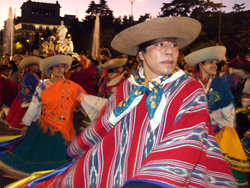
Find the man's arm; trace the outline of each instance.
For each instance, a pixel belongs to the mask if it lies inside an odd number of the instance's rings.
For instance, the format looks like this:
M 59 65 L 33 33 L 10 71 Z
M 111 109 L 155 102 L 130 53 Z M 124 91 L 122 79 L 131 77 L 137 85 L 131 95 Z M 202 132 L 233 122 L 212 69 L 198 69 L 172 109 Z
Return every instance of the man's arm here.
M 92 121 L 92 123 L 85 129 L 72 141 L 67 149 L 67 153 L 69 157 L 79 158 L 94 145 L 102 140 L 102 139 L 113 127 L 108 121 L 108 116 L 111 106 L 109 100 L 104 106 L 98 115 L 98 117 Z

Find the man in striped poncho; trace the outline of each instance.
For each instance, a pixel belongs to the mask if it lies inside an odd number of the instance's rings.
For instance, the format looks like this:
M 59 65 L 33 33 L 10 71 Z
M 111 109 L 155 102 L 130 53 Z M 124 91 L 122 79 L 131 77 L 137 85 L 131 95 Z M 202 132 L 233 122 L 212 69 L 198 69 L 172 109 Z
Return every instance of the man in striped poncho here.
M 111 42 L 111 46 L 117 51 L 130 55 L 138 55 L 143 63 L 143 67 L 136 71 L 126 80 L 119 85 L 116 92 L 110 99 L 98 118 L 69 145 L 68 150 L 69 157 L 77 158 L 75 162 L 62 173 L 52 176 L 44 181 L 39 180 L 37 186 L 70 187 L 93 187 L 108 188 L 160 187 L 237 187 L 228 165 L 224 159 L 214 137 L 210 126 L 205 93 L 200 83 L 187 75 L 183 71 L 176 67 L 180 48 L 186 46 L 198 37 L 202 27 L 199 22 L 193 19 L 185 17 L 165 17 L 154 19 L 138 24 L 119 33 Z

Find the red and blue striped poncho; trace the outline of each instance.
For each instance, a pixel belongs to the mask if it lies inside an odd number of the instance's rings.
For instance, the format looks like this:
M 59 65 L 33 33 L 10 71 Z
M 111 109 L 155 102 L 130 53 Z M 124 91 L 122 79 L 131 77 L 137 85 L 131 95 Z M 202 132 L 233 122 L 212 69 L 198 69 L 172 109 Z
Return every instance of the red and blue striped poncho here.
M 117 105 L 131 93 L 136 86 L 132 85 L 127 79 L 122 83 L 101 113 L 98 119 L 75 139 L 68 148 L 68 154 L 76 159 L 72 166 L 62 173 L 53 178 L 40 183 L 36 186 L 73 187 L 81 187 L 119 188 L 130 184 L 134 182 L 145 183 L 149 183 L 161 187 L 237 187 L 228 165 L 225 160 L 217 144 L 209 123 L 209 119 L 205 94 L 203 89 L 199 82 L 184 74 L 180 77 L 173 79 L 173 74 L 171 82 L 167 83 L 163 87 L 167 102 L 159 125 L 155 130 L 151 130 L 149 118 L 146 108 L 146 100 L 147 94 L 145 94 L 139 104 L 113 127 L 108 120 L 111 112 Z

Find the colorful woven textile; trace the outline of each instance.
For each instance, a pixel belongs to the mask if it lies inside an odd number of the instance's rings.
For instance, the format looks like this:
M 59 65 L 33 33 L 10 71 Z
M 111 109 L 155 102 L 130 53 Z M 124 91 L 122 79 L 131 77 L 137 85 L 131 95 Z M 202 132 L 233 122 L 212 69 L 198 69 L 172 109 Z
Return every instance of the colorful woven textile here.
M 117 123 L 113 125 L 108 121 L 112 112 L 117 105 L 132 93 L 137 86 L 128 81 L 124 81 L 118 88 L 116 93 L 102 111 L 98 119 L 77 137 L 70 145 L 68 149 L 68 153 L 70 157 L 76 158 L 76 162 L 63 173 L 53 178 L 37 184 L 36 186 L 44 187 L 47 185 L 53 185 L 53 187 L 102 187 L 119 188 L 127 184 L 132 181 L 152 184 L 164 187 L 236 187 L 232 174 L 216 142 L 214 135 L 210 126 L 205 93 L 202 87 L 198 82 L 184 74 L 180 75 L 181 70 L 171 76 L 168 81 L 162 86 L 166 102 L 163 112 L 159 125 L 154 129 L 150 125 L 150 118 L 146 107 L 147 93 L 145 93 L 139 103 Z

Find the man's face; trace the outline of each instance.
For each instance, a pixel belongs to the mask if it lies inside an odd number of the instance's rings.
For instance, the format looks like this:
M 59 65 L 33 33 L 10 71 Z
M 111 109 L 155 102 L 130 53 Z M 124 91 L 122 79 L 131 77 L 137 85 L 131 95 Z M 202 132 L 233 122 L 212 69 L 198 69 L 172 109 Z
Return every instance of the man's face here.
M 174 38 L 168 38 L 164 39 L 158 39 L 153 42 L 150 46 L 146 47 L 146 51 L 145 52 L 141 51 L 139 52 L 139 56 L 140 58 L 143 62 L 144 69 L 146 78 L 150 80 L 151 80 L 158 77 L 159 76 L 164 76 L 172 73 L 176 66 L 179 54 L 179 50 L 177 46 L 176 39 Z

